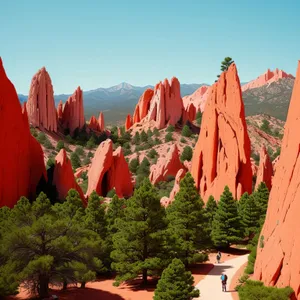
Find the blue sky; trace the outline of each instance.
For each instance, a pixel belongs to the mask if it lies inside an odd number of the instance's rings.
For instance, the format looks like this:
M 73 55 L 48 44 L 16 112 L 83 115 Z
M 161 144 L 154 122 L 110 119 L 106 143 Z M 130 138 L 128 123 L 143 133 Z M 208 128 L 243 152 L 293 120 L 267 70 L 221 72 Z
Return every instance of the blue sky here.
M 99 0 L 59 0 L 44 1 L 28 0 L 2 0 L 0 8 L 0 52 L 7 74 L 14 84 L 18 93 L 28 94 L 31 79 L 38 69 L 45 65 L 51 77 L 55 93 L 71 93 L 79 84 L 84 91 L 100 87 L 108 87 L 124 81 L 136 85 L 152 85 L 165 78 L 178 77 L 181 83 L 212 83 L 219 72 L 220 63 L 225 56 L 230 56 L 236 61 L 241 81 L 248 81 L 255 78 L 269 68 L 279 68 L 294 74 L 300 57 L 300 25 L 299 18 L 300 0 L 229 1 L 217 0 L 202 1 L 191 0 L 129 1 Z

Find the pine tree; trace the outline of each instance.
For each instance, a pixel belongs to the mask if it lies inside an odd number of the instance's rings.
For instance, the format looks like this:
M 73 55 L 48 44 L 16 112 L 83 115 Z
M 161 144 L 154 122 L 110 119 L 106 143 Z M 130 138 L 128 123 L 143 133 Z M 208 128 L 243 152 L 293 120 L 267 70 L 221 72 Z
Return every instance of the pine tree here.
M 215 246 L 220 247 L 229 247 L 233 243 L 240 242 L 242 235 L 241 221 L 238 213 L 236 200 L 234 200 L 233 196 L 228 187 L 226 186 L 218 204 L 218 208 L 215 215 L 212 226 L 212 232 L 211 237 L 213 242 Z
M 147 142 L 148 138 L 148 137 L 145 131 L 143 130 L 140 135 L 141 142 Z
M 184 148 L 182 153 L 180 157 L 180 159 L 182 162 L 186 160 L 189 161 L 191 161 L 193 154 L 193 149 L 189 146 L 185 146 L 185 148 Z
M 73 169 L 76 169 L 80 167 L 81 166 L 81 162 L 80 158 L 76 152 L 72 152 L 71 157 L 70 155 L 70 159 L 72 164 Z
M 250 237 L 254 235 L 260 227 L 259 224 L 260 213 L 253 196 L 251 194 L 246 200 L 243 211 L 242 220 L 242 224 L 244 228 L 245 234 L 245 236 Z
M 217 210 L 217 203 L 213 196 L 212 195 L 210 196 L 209 197 L 205 207 L 205 217 L 208 224 L 208 234 L 211 235 L 212 227 L 213 220 Z
M 136 132 L 133 138 L 132 143 L 136 145 L 139 145 L 140 143 L 140 136 L 139 132 Z
M 187 173 L 184 178 L 180 182 L 180 191 L 177 193 L 173 202 L 167 209 L 167 215 L 169 222 L 168 231 L 168 235 L 171 241 L 168 243 L 171 249 L 170 250 L 173 256 L 181 259 L 184 263 L 186 265 L 197 262 L 205 261 L 208 257 L 199 251 L 206 248 L 207 235 L 206 237 L 207 229 L 207 224 L 204 215 L 204 210 L 203 208 L 204 204 L 195 186 L 194 180 L 190 173 Z
M 188 125 L 184 125 L 183 129 L 182 130 L 182 134 L 181 132 L 182 136 L 186 137 L 190 137 L 192 134 L 192 132 Z
M 259 222 L 262 226 L 265 220 L 268 204 L 269 195 L 269 191 L 265 183 L 263 182 L 261 182 L 258 187 L 257 189 L 252 195 L 258 208 L 260 217 L 260 221 Z
M 117 231 L 113 236 L 114 251 L 112 251 L 111 256 L 114 261 L 112 264 L 113 269 L 117 271 L 117 275 L 115 285 L 118 285 L 120 282 L 133 279 L 142 274 L 144 284 L 147 284 L 147 278 L 148 274 L 154 274 L 159 273 L 165 267 L 166 259 L 165 261 L 164 236 L 164 231 L 166 227 L 165 211 L 160 202 L 154 189 L 147 177 L 138 189 L 135 190 L 133 197 L 127 200 L 124 212 L 124 218 L 116 220 L 116 224 Z
M 154 300 L 190 300 L 200 296 L 199 290 L 195 289 L 193 285 L 194 283 L 194 279 L 190 271 L 186 271 L 184 265 L 180 259 L 174 258 L 168 267 L 163 271 L 162 276 L 157 285 L 154 296 Z
M 241 197 L 237 204 L 238 204 L 238 212 L 241 219 L 243 218 L 243 217 L 245 206 L 246 203 L 249 198 L 249 195 L 246 191 Z

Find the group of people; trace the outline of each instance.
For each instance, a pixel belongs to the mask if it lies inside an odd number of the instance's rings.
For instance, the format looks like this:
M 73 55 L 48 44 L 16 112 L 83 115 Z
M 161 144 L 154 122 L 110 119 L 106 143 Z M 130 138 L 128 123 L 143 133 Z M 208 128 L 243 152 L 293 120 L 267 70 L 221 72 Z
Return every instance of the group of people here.
M 222 273 L 221 277 L 222 289 L 223 292 L 226 292 L 227 278 L 228 278 L 226 274 Z M 218 251 L 216 258 L 217 259 L 217 263 L 219 264 L 221 259 L 221 255 L 222 256 L 220 251 Z

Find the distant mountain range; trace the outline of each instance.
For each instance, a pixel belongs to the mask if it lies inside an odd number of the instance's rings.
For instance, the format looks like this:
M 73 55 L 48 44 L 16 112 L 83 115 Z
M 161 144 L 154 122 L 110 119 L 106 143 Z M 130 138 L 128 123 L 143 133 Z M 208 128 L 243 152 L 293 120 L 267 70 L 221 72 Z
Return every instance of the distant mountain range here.
M 97 115 L 100 111 L 104 112 L 105 121 L 109 123 L 113 123 L 120 120 L 124 120 L 128 113 L 132 114 L 135 107 L 140 97 L 147 88 L 153 88 L 153 86 L 149 85 L 143 87 L 135 86 L 124 82 L 108 88 L 100 88 L 83 92 L 84 100 L 85 117 L 88 119 L 93 115 Z M 181 84 L 181 95 L 182 97 L 193 93 L 204 84 Z M 61 99 L 64 103 L 71 94 L 61 94 L 59 95 L 54 95 L 56 106 Z M 27 100 L 27 95 L 18 94 L 20 102 L 23 102 Z

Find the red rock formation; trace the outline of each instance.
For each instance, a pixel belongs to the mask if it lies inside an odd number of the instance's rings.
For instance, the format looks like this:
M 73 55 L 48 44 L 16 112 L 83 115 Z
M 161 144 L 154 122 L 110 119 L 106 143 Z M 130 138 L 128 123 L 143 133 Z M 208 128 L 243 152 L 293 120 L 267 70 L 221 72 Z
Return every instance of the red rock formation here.
M 89 170 L 90 166 L 90 164 L 88 165 L 86 165 L 82 167 L 77 168 L 75 174 L 74 172 L 74 177 L 78 179 L 79 178 L 82 176 L 82 173 L 87 172 Z
M 179 152 L 176 144 L 173 144 L 170 149 L 166 156 L 167 157 L 160 157 L 155 165 L 150 166 L 150 173 L 149 178 L 153 185 L 161 181 L 166 181 L 169 176 L 173 176 L 175 177 L 177 173 L 180 169 L 184 167 L 180 160 L 179 156 Z
M 280 156 L 278 156 L 273 160 L 272 164 L 273 170 L 274 175 L 276 170 L 276 169 L 279 162 L 279 160 Z
M 68 99 L 63 107 L 62 121 L 62 125 L 64 129 L 69 129 L 71 136 L 74 132 L 76 128 L 81 129 L 85 124 L 84 112 L 83 103 L 83 96 L 82 91 L 79 86 L 73 94 Z
M 269 69 L 264 73 L 265 74 L 260 75 L 257 79 L 253 80 L 246 84 L 242 86 L 242 90 L 243 92 L 247 90 L 263 86 L 263 85 L 270 84 L 270 83 L 278 81 L 279 79 L 286 78 L 294 78 L 294 76 L 276 68 L 274 72 Z
M 183 113 L 183 121 L 185 124 L 187 120 L 191 121 L 191 122 L 195 120 L 196 116 L 196 109 L 193 103 L 190 103 L 185 109 Z
M 53 89 L 50 76 L 44 67 L 36 73 L 32 79 L 28 98 L 27 107 L 29 122 L 35 127 L 43 128 L 47 130 L 57 132 L 57 118 L 55 105 L 54 100 L 54 96 Z
M 140 98 L 134 112 L 133 120 L 129 119 L 129 116 L 127 117 L 125 127 L 127 131 L 132 125 L 142 122 L 147 123 L 154 121 L 156 128 L 160 129 L 164 128 L 169 124 L 175 125 L 177 122 L 193 113 L 191 108 L 184 116 L 184 109 L 182 99 L 180 93 L 180 84 L 177 78 L 173 77 L 170 84 L 166 78 L 163 83 L 159 82 L 155 87 L 153 91 L 152 89 L 147 89 Z
M 281 287 L 291 286 L 295 292 L 296 298 L 300 300 L 300 240 L 299 236 L 300 220 L 299 216 L 300 206 L 300 137 L 299 133 L 300 121 L 300 63 L 299 61 L 297 74 L 290 103 L 282 144 L 280 159 L 277 165 L 270 195 L 266 219 L 261 233 L 259 245 L 263 242 L 263 247 L 258 246 L 255 266 L 254 279 L 263 281 L 265 285 Z
M 77 183 L 74 177 L 74 176 L 70 159 L 67 156 L 65 149 L 61 149 L 59 153 L 57 155 L 55 159 L 55 164 L 52 184 L 55 185 L 58 193 L 58 196 L 60 200 L 64 200 L 66 197 L 70 189 L 74 189 L 77 190 L 84 204 L 86 204 L 85 198 L 83 193 L 81 189 Z
M 255 161 L 251 156 L 250 161 L 251 159 L 251 165 L 253 177 L 254 176 L 258 175 L 257 174 L 258 167 L 255 162 Z
M 183 179 L 186 173 L 185 169 L 180 169 L 177 173 L 175 179 L 174 187 L 173 188 L 169 196 L 169 202 L 168 204 L 172 203 L 174 199 L 176 194 L 179 192 L 180 188 L 180 183 L 181 179 Z
M 60 101 L 57 107 L 57 113 L 58 121 L 61 122 L 62 122 L 63 114 L 63 103 L 64 102 Z
M 100 132 L 101 130 L 101 132 L 105 130 L 104 119 L 104 117 L 103 112 L 100 112 L 98 120 L 99 130 Z
M 118 148 L 113 152 L 112 140 L 106 140 L 100 144 L 92 160 L 91 166 L 88 172 L 88 184 L 87 197 L 95 190 L 98 194 L 102 196 L 106 196 L 107 192 L 115 187 L 116 193 L 119 197 L 127 197 L 131 196 L 133 190 L 133 186 L 131 180 L 131 175 L 129 171 L 128 165 L 123 154 L 121 147 Z
M 195 108 L 196 108 L 196 112 L 200 111 L 203 112 L 205 107 L 206 102 L 209 91 L 209 86 L 204 86 L 206 85 L 202 86 L 193 93 L 193 94 L 183 97 L 183 104 L 185 109 L 189 111 L 189 107 L 192 103 Z
M 47 178 L 43 159 L 43 155 L 41 147 L 37 141 L 31 136 L 29 128 L 27 112 L 25 105 L 23 108 L 23 115 L 16 91 L 13 85 L 7 77 L 0 57 L 0 142 L 0 207 L 4 206 L 13 207 L 21 196 L 34 197 L 37 185 L 42 177 Z
M 90 129 L 97 131 L 98 131 L 99 125 L 97 119 L 96 120 L 95 116 L 91 116 L 89 123 L 89 125 L 88 125 Z
M 237 72 L 235 64 L 232 64 L 226 72 L 222 73 L 220 79 L 211 88 L 203 115 L 200 134 L 193 155 L 191 172 L 196 184 L 204 201 L 206 201 L 211 194 L 215 199 L 219 199 L 224 190 L 224 187 L 227 185 L 235 198 L 239 198 L 244 192 L 252 193 L 252 173 L 250 157 L 251 149 L 249 136 L 248 136 L 239 78 Z
M 273 168 L 272 163 L 268 154 L 264 145 L 261 149 L 260 154 L 260 160 L 259 167 L 257 173 L 257 177 L 256 182 L 255 189 L 257 189 L 260 183 L 263 182 L 265 183 L 269 190 L 271 190 L 272 184 Z
M 132 125 L 132 119 L 130 115 L 131 114 L 128 114 L 126 120 L 125 125 L 125 129 L 126 131 L 130 129 Z

